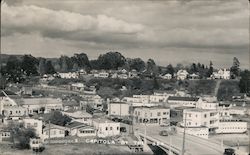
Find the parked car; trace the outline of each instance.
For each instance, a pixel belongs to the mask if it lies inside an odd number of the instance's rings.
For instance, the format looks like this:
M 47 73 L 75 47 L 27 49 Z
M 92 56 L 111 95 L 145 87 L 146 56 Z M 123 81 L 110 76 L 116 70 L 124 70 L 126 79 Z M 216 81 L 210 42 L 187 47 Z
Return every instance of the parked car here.
M 168 131 L 164 130 L 162 130 L 162 132 L 161 130 L 159 134 L 162 136 L 168 136 Z
M 222 155 L 236 155 L 235 152 L 235 150 L 231 148 L 227 148 L 224 150 L 224 154 Z

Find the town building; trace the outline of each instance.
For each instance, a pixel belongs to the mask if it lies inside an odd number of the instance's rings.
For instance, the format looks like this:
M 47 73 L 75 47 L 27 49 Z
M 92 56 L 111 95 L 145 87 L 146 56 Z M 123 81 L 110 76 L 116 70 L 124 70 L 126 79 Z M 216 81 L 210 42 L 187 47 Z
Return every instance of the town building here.
M 107 137 L 111 137 L 115 136 L 120 135 L 120 123 L 118 122 L 114 122 L 110 120 L 103 118 L 96 118 L 98 119 L 93 119 L 93 125 L 96 130 L 97 128 L 97 136 L 99 137 L 103 137 L 103 138 Z
M 94 127 L 90 126 L 80 122 L 74 121 L 69 123 L 65 126 L 66 132 L 68 132 L 70 136 L 85 137 L 91 137 L 96 136 L 96 131 Z
M 192 127 L 208 127 L 210 133 L 214 133 L 215 131 L 215 129 L 217 129 L 219 125 L 219 113 L 215 110 L 196 109 L 184 109 L 183 112 L 183 121 L 181 124 L 182 126 L 186 126 L 187 128 Z M 183 123 L 186 122 L 186 125 Z
M 108 105 L 108 115 L 111 116 L 118 116 L 122 117 L 125 116 L 129 116 L 130 114 L 130 105 L 129 103 L 121 102 L 110 102 Z
M 61 99 L 57 98 L 51 98 L 48 97 L 44 98 L 26 98 L 22 99 L 25 101 L 22 104 L 23 107 L 26 108 L 29 114 L 38 113 L 48 113 L 53 110 L 63 110 L 63 103 Z
M 75 121 L 89 125 L 91 124 L 92 120 L 92 115 L 86 112 L 87 111 L 82 111 L 83 110 L 79 111 L 65 111 L 61 113 L 64 115 L 70 116 L 69 117 L 73 120 L 71 121 Z
M 216 130 L 216 133 L 221 134 L 226 134 L 241 133 L 246 133 L 248 129 L 247 128 L 247 122 L 245 122 L 237 120 L 220 120 L 218 127 Z
M 167 124 L 169 123 L 170 115 L 170 109 L 165 107 L 161 107 L 157 106 L 158 107 L 138 107 L 134 109 L 134 113 L 133 117 L 135 118 L 135 123 L 146 123 L 152 125 L 158 125 Z
M 61 138 L 65 137 L 65 133 L 66 135 L 65 130 L 66 130 L 65 127 L 53 124 L 49 123 L 51 124 L 46 124 L 45 128 L 43 130 L 43 139 L 54 138 Z
M 24 127 L 26 128 L 30 128 L 34 129 L 36 134 L 38 137 L 42 137 L 43 135 L 42 131 L 43 127 L 43 123 L 42 120 L 30 118 L 25 118 L 23 119 Z
M 199 102 L 201 102 L 201 98 L 193 97 L 189 97 L 173 96 L 169 96 L 167 102 L 173 106 L 176 107 L 196 107 L 196 104 Z

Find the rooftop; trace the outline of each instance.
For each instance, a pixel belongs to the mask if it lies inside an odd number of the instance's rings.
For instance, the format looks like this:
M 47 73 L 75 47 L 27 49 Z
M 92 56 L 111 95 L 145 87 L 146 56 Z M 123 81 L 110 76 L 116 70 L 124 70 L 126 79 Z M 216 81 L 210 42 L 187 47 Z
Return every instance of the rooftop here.
M 169 96 L 168 100 L 181 101 L 198 101 L 199 99 L 200 98 L 194 97 L 185 97 L 173 96 Z
M 71 122 L 66 125 L 66 127 L 71 128 L 75 128 L 89 126 L 85 124 L 80 122 L 74 121 L 75 122 Z

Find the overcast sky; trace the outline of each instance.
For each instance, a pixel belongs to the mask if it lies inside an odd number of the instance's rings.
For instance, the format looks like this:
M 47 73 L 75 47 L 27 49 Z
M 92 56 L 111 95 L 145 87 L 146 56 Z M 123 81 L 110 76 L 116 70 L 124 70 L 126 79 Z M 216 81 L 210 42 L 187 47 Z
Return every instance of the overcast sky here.
M 148 0 L 57 0 L 6 0 L 1 4 L 2 17 L 1 22 L 2 26 L 1 33 L 2 53 L 9 54 L 31 54 L 35 56 L 52 57 L 59 57 L 61 54 L 71 56 L 75 53 L 85 52 L 91 59 L 97 58 L 99 54 L 111 51 L 116 51 L 120 52 L 127 57 L 139 57 L 145 60 L 152 58 L 159 64 L 162 65 L 181 63 L 200 62 L 208 65 L 211 59 L 216 67 L 230 67 L 234 56 L 240 60 L 242 68 L 247 68 L 249 61 L 249 29 L 248 3 L 247 0 L 159 0 L 152 1 Z

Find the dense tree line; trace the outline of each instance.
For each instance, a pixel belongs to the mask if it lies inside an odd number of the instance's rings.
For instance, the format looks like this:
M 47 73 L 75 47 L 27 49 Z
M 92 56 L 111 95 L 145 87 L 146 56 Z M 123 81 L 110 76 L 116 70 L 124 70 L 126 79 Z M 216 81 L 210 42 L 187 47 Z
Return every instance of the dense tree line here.
M 171 63 L 165 67 L 161 67 L 157 65 L 153 59 L 149 59 L 145 62 L 140 58 L 125 58 L 121 53 L 117 52 L 107 52 L 109 53 L 101 54 L 98 58 L 93 60 L 89 60 L 88 56 L 84 53 L 75 54 L 71 57 L 64 55 L 60 56 L 60 58 L 51 59 L 49 58 L 36 58 L 31 55 L 25 55 L 21 57 L 11 56 L 8 59 L 6 64 L 1 71 L 3 77 L 6 77 L 7 81 L 16 82 L 22 82 L 26 76 L 32 76 L 48 74 L 53 74 L 57 72 L 68 72 L 77 71 L 80 69 L 85 69 L 88 73 L 91 69 L 102 70 L 100 69 L 111 70 L 115 70 L 123 68 L 127 70 L 135 70 L 141 73 L 143 77 L 148 77 L 155 80 L 155 86 L 157 87 L 156 79 L 155 78 L 159 75 L 168 73 L 173 76 L 178 70 L 183 69 L 187 70 L 191 74 L 195 73 L 202 79 L 206 78 L 211 76 L 214 71 L 213 64 L 211 60 L 208 67 L 200 63 L 192 63 L 191 65 L 185 66 L 180 63 L 173 67 Z M 238 59 L 234 57 L 232 66 L 230 69 L 232 78 L 236 78 L 240 76 L 240 69 L 239 67 L 240 63 Z

